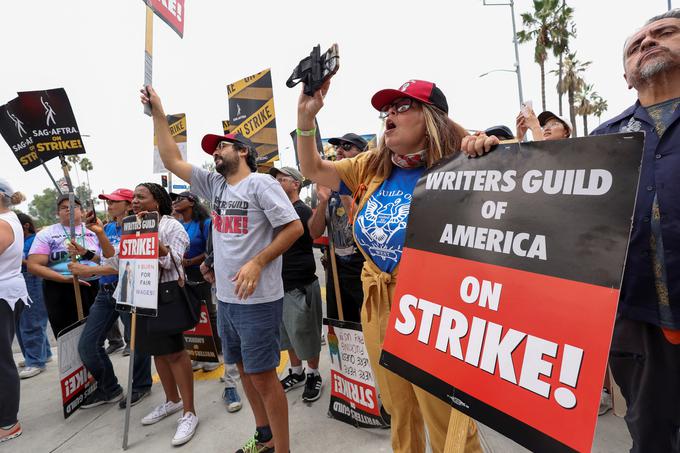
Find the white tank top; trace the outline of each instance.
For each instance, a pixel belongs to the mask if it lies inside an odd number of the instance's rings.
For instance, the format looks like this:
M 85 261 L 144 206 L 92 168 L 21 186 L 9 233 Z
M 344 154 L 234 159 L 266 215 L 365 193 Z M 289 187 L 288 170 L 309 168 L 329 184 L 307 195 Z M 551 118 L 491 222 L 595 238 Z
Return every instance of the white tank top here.
M 28 296 L 25 282 L 21 270 L 23 251 L 23 229 L 18 218 L 14 212 L 10 211 L 9 212 L 0 214 L 0 221 L 5 221 L 10 225 L 14 233 L 14 241 L 5 251 L 0 254 L 0 299 L 5 299 L 13 311 L 17 300 L 21 300 L 28 304 Z

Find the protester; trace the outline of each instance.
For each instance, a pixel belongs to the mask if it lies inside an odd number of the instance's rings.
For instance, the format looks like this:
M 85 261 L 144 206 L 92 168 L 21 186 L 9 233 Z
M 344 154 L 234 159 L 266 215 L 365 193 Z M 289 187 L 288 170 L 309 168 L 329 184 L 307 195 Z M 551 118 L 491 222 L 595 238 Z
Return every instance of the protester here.
M 31 305 L 23 309 L 16 330 L 17 339 L 25 360 L 18 365 L 24 368 L 19 371 L 19 378 L 24 379 L 34 377 L 45 370 L 46 363 L 52 361 L 52 354 L 47 333 L 47 327 L 48 317 L 44 302 L 42 288 L 42 279 L 28 272 L 26 266 L 26 258 L 35 237 L 36 231 L 33 219 L 24 213 L 16 213 L 22 226 L 24 237 L 22 272 L 31 301 Z
M 160 100 L 151 86 L 142 89 L 142 103 L 151 105 L 159 151 L 165 167 L 183 180 L 190 182 L 195 193 L 212 202 L 214 243 L 217 295 L 220 304 L 225 304 L 222 335 L 226 335 L 228 349 L 224 353 L 226 363 L 237 363 L 246 395 L 255 416 L 256 434 L 238 451 L 285 452 L 289 450 L 288 412 L 287 401 L 276 372 L 280 359 L 280 344 L 279 331 L 282 314 L 283 286 L 281 276 L 281 256 L 303 232 L 303 228 L 294 209 L 279 184 L 268 175 L 255 173 L 257 152 L 252 142 L 241 135 L 206 135 L 201 142 L 203 150 L 214 157 L 217 173 L 212 173 L 183 161 L 176 144 L 172 138 Z
M 338 162 L 322 161 L 316 149 L 315 134 L 315 118 L 324 103 L 323 99 L 329 87 L 329 81 L 312 96 L 300 95 L 298 106 L 298 155 L 303 174 L 318 183 L 340 191 L 349 190 L 357 202 L 354 229 L 357 245 L 366 258 L 362 274 L 365 299 L 361 317 L 366 347 L 385 407 L 391 415 L 392 447 L 395 452 L 425 452 L 425 421 L 433 452 L 443 452 L 452 409 L 450 405 L 379 365 L 379 358 L 396 283 L 399 262 L 406 234 L 406 227 L 411 198 L 416 182 L 425 170 L 442 158 L 456 152 L 466 131 L 448 118 L 448 104 L 442 91 L 434 83 L 418 80 L 410 80 L 397 89 L 380 90 L 370 101 L 385 120 L 385 132 L 377 149 Z M 465 431 L 466 441 L 465 452 L 481 451 L 475 423 L 462 413 L 457 413 L 457 428 Z M 376 207 L 389 205 L 394 213 L 386 220 L 374 214 Z
M 173 201 L 173 211 L 181 217 L 176 217 L 183 225 L 189 237 L 190 244 L 183 259 L 183 263 L 188 279 L 198 283 L 198 288 L 207 304 L 214 338 L 218 338 L 216 309 L 212 302 L 212 295 L 211 284 L 206 282 L 200 270 L 200 264 L 205 260 L 207 240 L 210 234 L 211 228 L 210 216 L 197 197 L 188 190 L 179 194 L 171 193 L 170 196 Z M 219 362 L 210 362 L 192 361 L 192 369 L 196 371 L 201 369 L 205 372 L 213 371 L 219 367 Z M 222 348 L 218 346 L 218 354 Z
M 526 113 L 520 112 L 516 118 L 517 138 L 520 142 L 523 140 L 528 130 L 532 131 L 533 141 L 554 140 L 559 140 L 569 138 L 571 134 L 571 127 L 567 121 L 549 111 L 543 111 L 537 118 L 532 108 L 527 108 Z M 495 135 L 493 134 L 487 133 L 487 135 Z M 501 140 L 504 138 L 497 137 Z
M 222 394 L 222 400 L 228 412 L 232 413 L 239 411 L 242 407 L 241 399 L 236 387 L 236 381 L 239 377 L 239 373 L 235 364 L 230 364 L 225 361 L 223 375 L 219 380 L 224 383 L 224 388 Z M 209 234 L 206 244 L 206 256 L 203 262 L 200 266 L 200 270 L 205 280 L 214 286 L 211 289 L 211 298 L 214 302 L 218 302 L 214 291 L 215 278 L 214 267 L 214 252 L 212 244 L 212 234 Z M 224 332 L 224 328 L 221 321 L 226 318 L 224 304 L 217 303 L 217 326 L 218 332 Z M 228 347 L 226 343 L 226 335 L 218 333 L 222 352 L 227 351 Z
M 18 324 L 23 307 L 28 304 L 28 295 L 25 282 L 21 271 L 22 265 L 23 231 L 22 225 L 16 215 L 10 208 L 24 201 L 25 197 L 19 192 L 15 192 L 6 180 L 0 178 L 0 390 L 0 443 L 17 437 L 22 434 L 22 429 L 17 417 L 19 409 L 20 395 L 20 380 L 13 357 L 12 346 L 16 325 Z
M 624 77 L 629 87 L 637 91 L 638 99 L 634 105 L 596 129 L 593 134 L 643 131 L 645 135 L 644 150 L 632 229 L 609 359 L 614 379 L 620 387 L 628 407 L 625 419 L 633 441 L 631 452 L 676 452 L 680 451 L 680 324 L 680 263 L 676 257 L 680 244 L 680 198 L 680 163 L 678 156 L 680 137 L 680 9 L 674 9 L 653 18 L 626 40 L 623 53 Z
M 320 399 L 323 382 L 318 369 L 321 347 L 322 304 L 320 288 L 316 273 L 316 264 L 313 252 L 313 240 L 309 232 L 308 224 L 313 212 L 299 197 L 304 177 L 297 169 L 290 167 L 278 168 L 271 168 L 270 173 L 280 184 L 293 206 L 303 225 L 304 233 L 283 255 L 282 275 L 284 288 L 283 310 L 281 330 L 281 350 L 288 350 L 291 365 L 288 375 L 280 381 L 285 392 L 300 386 L 305 386 L 302 396 L 303 401 L 312 402 Z M 303 360 L 307 362 L 308 368 L 306 374 L 302 364 Z
M 103 404 L 120 402 L 120 407 L 124 408 L 126 403 L 122 388 L 119 384 L 112 363 L 103 347 L 107 334 L 118 319 L 119 315 L 115 308 L 116 302 L 113 297 L 118 281 L 118 269 L 105 264 L 100 266 L 88 266 L 81 264 L 68 264 L 71 272 L 80 277 L 95 275 L 101 276 L 99 289 L 78 345 L 79 354 L 86 367 L 98 383 L 96 390 L 86 397 L 81 406 L 84 409 L 95 407 Z M 98 195 L 100 199 L 106 200 L 108 213 L 114 221 L 107 224 L 103 231 L 114 252 L 118 249 L 122 232 L 122 220 L 129 214 L 133 195 L 132 190 L 121 188 L 109 194 Z M 134 406 L 150 393 L 152 384 L 151 373 L 151 357 L 141 352 L 134 355 L 133 374 L 131 405 Z M 88 224 L 88 228 L 97 232 L 101 227 L 98 223 Z
M 328 225 L 328 235 L 332 240 L 335 252 L 336 271 L 338 279 L 344 320 L 356 322 L 360 322 L 360 315 L 363 302 L 363 293 L 361 281 L 361 273 L 365 257 L 358 250 L 354 241 L 351 224 L 349 217 L 352 200 L 350 195 L 344 195 L 317 184 L 316 189 L 318 204 L 309 224 L 310 235 L 314 239 L 321 237 Z M 334 144 L 336 151 L 336 161 L 357 156 L 360 153 L 366 151 L 368 144 L 361 136 L 353 133 L 348 133 L 341 137 L 329 139 L 329 143 Z M 337 305 L 332 263 L 329 249 L 326 261 L 326 314 L 328 318 L 339 319 Z
M 69 228 L 69 194 L 60 194 L 57 200 L 58 216 L 59 222 L 44 228 L 36 234 L 27 259 L 28 271 L 43 279 L 43 295 L 51 327 L 56 338 L 63 329 L 78 321 L 76 302 L 72 275 L 68 267 L 70 260 L 69 249 L 73 250 L 77 246 L 86 252 L 76 257 L 78 262 L 93 267 L 100 261 L 100 248 L 99 239 L 95 233 L 87 229 L 82 220 L 81 202 L 76 196 L 74 200 L 74 210 L 75 238 L 71 239 Z M 98 291 L 98 276 L 79 279 L 83 313 L 86 317 Z
M 510 128 L 504 125 L 493 126 L 485 129 L 484 133 L 489 136 L 492 135 L 496 136 L 499 140 L 505 143 L 515 142 L 517 141 L 511 131 Z
M 191 367 L 191 362 L 185 347 L 183 333 L 167 334 L 156 334 L 148 331 L 149 317 L 137 316 L 136 353 L 152 355 L 167 400 L 155 408 L 141 420 L 143 425 L 154 424 L 183 409 L 183 415 L 177 421 L 178 426 L 171 443 L 176 446 L 189 442 L 194 435 L 199 422 L 194 405 L 193 373 Z M 158 212 L 160 220 L 158 224 L 159 259 L 159 283 L 177 281 L 183 276 L 182 258 L 189 244 L 189 238 L 181 224 L 172 215 L 172 202 L 166 190 L 156 183 L 142 183 L 135 188 L 132 206 L 133 212 L 138 215 L 145 212 Z M 122 301 L 122 283 L 116 287 L 113 298 Z M 106 264 L 118 269 L 120 264 L 117 254 Z M 162 323 L 164 311 L 159 308 L 158 315 L 154 322 Z

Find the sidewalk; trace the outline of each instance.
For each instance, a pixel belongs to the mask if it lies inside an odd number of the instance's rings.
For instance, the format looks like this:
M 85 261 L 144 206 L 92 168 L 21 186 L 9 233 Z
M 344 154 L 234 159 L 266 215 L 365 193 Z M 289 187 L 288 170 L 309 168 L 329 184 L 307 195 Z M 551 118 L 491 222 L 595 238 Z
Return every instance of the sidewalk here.
M 118 404 L 102 406 L 87 410 L 80 409 L 67 420 L 63 419 L 59 385 L 57 359 L 55 354 L 55 360 L 48 364 L 46 372 L 21 382 L 21 403 L 19 416 L 24 432 L 19 438 L 0 445 L 0 452 L 24 453 L 65 452 L 101 453 L 122 451 L 123 424 L 125 411 L 118 409 Z M 389 430 L 358 429 L 327 417 L 330 391 L 328 346 L 322 346 L 320 370 L 325 383 L 321 399 L 310 405 L 302 402 L 302 387 L 288 392 L 291 450 L 296 452 L 321 450 L 325 453 L 367 453 L 391 451 Z M 219 369 L 209 373 L 195 372 L 195 403 L 200 422 L 195 438 L 183 447 L 185 451 L 232 453 L 254 432 L 254 421 L 239 382 L 239 392 L 243 399 L 243 408 L 238 413 L 228 414 L 221 401 L 222 387 L 219 378 L 223 371 Z M 142 426 L 139 420 L 164 399 L 161 385 L 154 379 L 152 394 L 132 409 L 129 436 L 129 451 L 148 453 L 173 451 L 170 441 L 175 432 L 177 415 L 150 426 Z M 628 451 L 632 445 L 623 419 L 616 417 L 611 411 L 599 419 L 592 452 L 600 453 L 616 453 Z M 495 431 L 480 425 L 481 442 L 486 452 L 511 453 L 528 451 Z M 127 382 L 128 358 L 118 353 L 110 356 L 120 383 L 125 387 Z M 279 368 L 280 375 L 287 373 L 287 356 L 282 354 L 283 362 Z M 324 290 L 323 269 L 317 259 L 317 274 Z M 15 341 L 15 363 L 22 359 Z M 50 337 L 52 346 L 57 342 Z

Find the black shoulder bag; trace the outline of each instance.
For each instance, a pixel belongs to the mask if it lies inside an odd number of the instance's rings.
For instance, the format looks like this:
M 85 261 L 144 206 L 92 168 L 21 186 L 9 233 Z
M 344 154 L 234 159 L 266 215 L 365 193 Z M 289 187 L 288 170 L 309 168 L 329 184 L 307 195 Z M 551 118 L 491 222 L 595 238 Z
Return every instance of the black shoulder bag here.
M 159 283 L 158 300 L 158 316 L 154 318 L 149 318 L 147 325 L 149 334 L 156 335 L 167 335 L 180 334 L 195 327 L 199 320 L 201 301 L 193 287 L 186 279 L 186 274 L 180 270 L 168 246 L 171 260 L 179 276 L 178 280 Z

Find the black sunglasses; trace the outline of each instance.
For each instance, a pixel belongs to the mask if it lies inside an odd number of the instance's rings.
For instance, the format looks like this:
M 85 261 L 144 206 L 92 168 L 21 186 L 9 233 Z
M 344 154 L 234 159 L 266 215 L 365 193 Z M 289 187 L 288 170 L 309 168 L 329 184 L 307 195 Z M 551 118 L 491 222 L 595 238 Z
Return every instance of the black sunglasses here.
M 338 145 L 335 145 L 335 149 L 341 148 L 345 151 L 350 151 L 354 145 L 350 143 L 345 142 Z

